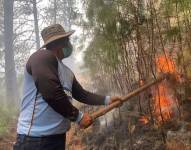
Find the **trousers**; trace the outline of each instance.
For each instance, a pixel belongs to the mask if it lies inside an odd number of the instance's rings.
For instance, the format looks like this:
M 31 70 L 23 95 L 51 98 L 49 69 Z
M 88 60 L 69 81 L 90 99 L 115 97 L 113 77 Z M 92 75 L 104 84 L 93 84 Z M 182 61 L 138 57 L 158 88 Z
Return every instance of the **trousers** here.
M 66 134 L 53 135 L 42 137 L 35 137 L 24 135 L 18 134 L 17 137 L 16 142 L 13 146 L 13 150 L 65 150 L 66 136 Z

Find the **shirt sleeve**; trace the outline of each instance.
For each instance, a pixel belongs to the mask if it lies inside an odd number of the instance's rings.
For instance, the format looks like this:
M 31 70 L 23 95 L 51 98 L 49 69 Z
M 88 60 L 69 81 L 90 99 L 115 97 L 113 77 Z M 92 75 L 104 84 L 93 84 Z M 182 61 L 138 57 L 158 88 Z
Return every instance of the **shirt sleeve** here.
M 99 95 L 98 95 L 85 90 L 83 88 L 76 79 L 75 76 L 73 80 L 72 90 L 72 94 L 73 98 L 79 101 L 80 102 L 91 105 L 105 105 L 105 98 L 107 97 Z
M 76 121 L 78 117 L 79 113 L 79 110 L 72 105 L 69 100 L 67 96 L 63 90 L 58 76 L 58 63 L 56 57 L 50 51 L 46 50 L 42 50 L 39 52 L 37 52 L 30 57 L 26 67 L 27 67 L 27 71 L 31 74 L 35 82 L 35 84 L 39 93 L 41 93 L 41 94 L 43 98 L 53 109 L 64 117 L 72 121 Z

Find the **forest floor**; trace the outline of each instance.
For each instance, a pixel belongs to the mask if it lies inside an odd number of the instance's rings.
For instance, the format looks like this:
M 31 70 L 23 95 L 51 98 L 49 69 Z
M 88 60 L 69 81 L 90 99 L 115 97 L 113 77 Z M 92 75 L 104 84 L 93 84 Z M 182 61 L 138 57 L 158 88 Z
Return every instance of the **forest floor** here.
M 184 111 L 182 120 L 172 119 L 166 122 L 162 125 L 155 125 L 151 122 L 144 123 L 140 121 L 141 115 L 137 112 L 129 110 L 128 104 L 121 108 L 119 114 L 119 110 L 117 109 L 101 118 L 96 122 L 89 128 L 85 130 L 80 130 L 75 126 L 73 126 L 69 133 L 69 136 L 67 144 L 67 150 L 191 150 L 191 112 L 190 108 L 191 102 L 189 102 L 183 105 Z
M 183 122 L 179 123 L 175 122 L 169 122 L 162 128 L 154 125 L 150 122 L 143 124 L 140 120 L 141 115 L 130 108 L 128 104 L 123 106 L 120 110 L 116 109 L 113 111 L 102 117 L 98 120 L 89 128 L 84 130 L 79 128 L 77 125 L 73 124 L 71 130 L 67 134 L 67 139 L 66 150 L 168 150 L 191 150 L 190 148 L 181 149 L 173 146 L 178 143 L 172 139 L 174 138 L 179 140 L 178 141 L 182 140 L 181 137 L 183 137 L 183 142 L 180 144 L 184 144 L 184 139 L 189 144 L 190 140 L 191 128 L 191 124 L 186 125 L 189 131 L 178 132 L 182 125 L 180 124 L 186 124 Z M 0 150 L 12 150 L 12 146 L 16 139 L 16 121 L 10 125 L 9 130 L 4 136 L 0 136 Z M 190 107 L 191 102 L 183 109 L 189 110 L 187 117 L 190 120 L 186 120 L 187 122 L 191 121 L 190 117 L 191 112 Z M 187 133 L 189 137 L 184 137 Z M 170 149 L 167 147 L 174 147 Z M 168 138 L 168 134 L 170 135 Z
M 163 142 L 163 138 L 161 133 L 159 129 L 155 127 L 148 123 L 149 124 L 143 124 L 139 121 L 140 117 L 141 116 L 134 115 L 130 117 L 128 115 L 133 113 L 131 113 L 124 111 L 120 111 L 120 117 L 117 109 L 111 113 L 103 117 L 92 126 L 89 128 L 84 130 L 80 130 L 76 127 L 75 126 L 70 130 L 69 135 L 67 146 L 67 150 L 165 150 L 165 143 Z
M 16 139 L 16 125 L 12 123 L 8 129 L 9 130 L 6 134 L 2 134 L 0 137 L 0 150 L 12 150 L 13 145 Z

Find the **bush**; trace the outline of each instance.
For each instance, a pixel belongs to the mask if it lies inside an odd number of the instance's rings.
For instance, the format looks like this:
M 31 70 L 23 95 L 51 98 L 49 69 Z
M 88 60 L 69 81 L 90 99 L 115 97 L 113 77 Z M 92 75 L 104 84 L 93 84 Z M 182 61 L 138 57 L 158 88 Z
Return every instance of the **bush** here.
M 0 104 L 1 105 L 0 108 L 0 137 L 1 137 L 8 134 L 10 130 L 11 124 L 13 124 L 16 122 L 14 121 L 17 115 L 16 115 L 17 113 L 15 109 L 11 109 L 7 106 L 2 105 Z

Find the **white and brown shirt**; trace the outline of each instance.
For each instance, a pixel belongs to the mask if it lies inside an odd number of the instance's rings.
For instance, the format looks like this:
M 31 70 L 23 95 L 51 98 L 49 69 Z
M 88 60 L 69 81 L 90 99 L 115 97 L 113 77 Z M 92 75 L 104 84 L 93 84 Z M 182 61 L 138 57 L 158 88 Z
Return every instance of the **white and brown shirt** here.
M 107 98 L 104 96 L 97 95 L 89 92 L 83 89 L 76 79 L 72 71 L 67 67 L 53 55 L 51 51 L 47 50 L 39 50 L 32 54 L 27 63 L 24 75 L 24 84 L 23 95 L 21 103 L 20 113 L 18 121 L 18 126 L 17 130 L 18 134 L 23 134 L 31 136 L 38 136 L 36 137 L 65 133 L 70 127 L 70 121 L 76 121 L 79 117 L 80 113 L 78 109 L 72 105 L 71 100 L 71 96 L 80 102 L 92 105 L 104 105 Z M 71 93 L 68 96 L 67 92 Z

